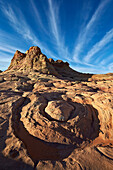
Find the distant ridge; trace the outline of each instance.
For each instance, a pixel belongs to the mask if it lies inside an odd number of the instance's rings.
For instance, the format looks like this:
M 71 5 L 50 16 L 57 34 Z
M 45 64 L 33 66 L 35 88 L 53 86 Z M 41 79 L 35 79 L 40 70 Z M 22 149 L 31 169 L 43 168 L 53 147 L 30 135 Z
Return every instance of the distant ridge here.
M 21 52 L 17 50 L 14 55 L 13 60 L 12 58 L 11 63 L 7 70 L 24 71 L 22 72 L 28 71 L 26 72 L 34 71 L 45 74 L 50 74 L 59 77 L 66 78 L 66 77 L 78 80 L 79 79 L 85 80 L 92 76 L 92 74 L 86 74 L 80 73 L 76 71 L 69 67 L 69 63 L 68 62 L 64 62 L 61 60 L 54 61 L 54 60 L 50 58 L 48 59 L 41 51 L 39 47 L 35 46 L 31 47 L 30 48 L 30 49 L 25 52 L 27 53 L 21 53 Z

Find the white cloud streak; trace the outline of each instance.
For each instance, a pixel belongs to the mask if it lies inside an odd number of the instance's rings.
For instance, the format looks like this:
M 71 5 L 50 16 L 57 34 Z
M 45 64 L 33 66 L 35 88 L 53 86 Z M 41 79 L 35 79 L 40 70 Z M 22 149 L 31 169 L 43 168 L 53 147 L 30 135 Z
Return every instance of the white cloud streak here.
M 95 67 L 92 68 L 88 67 L 76 66 L 72 67 L 74 66 L 71 66 L 73 69 L 79 72 L 86 73 L 100 74 L 104 74 L 109 72 L 108 70 L 104 70 L 106 69 L 102 67 L 100 68 L 101 67 L 98 68 L 93 68 Z
M 36 5 L 35 5 L 33 0 L 30 0 L 32 7 L 33 12 L 34 11 L 37 21 L 39 24 L 39 25 L 44 32 L 48 35 L 48 32 L 44 25 L 42 21 L 39 13 L 37 7 L 36 9 Z
M 95 44 L 85 57 L 84 60 L 86 62 L 90 62 L 91 57 L 97 53 L 99 51 L 111 41 L 113 40 L 113 28 L 108 32 L 107 32 L 105 36 L 98 42 Z
M 56 40 L 58 45 L 60 44 L 60 41 L 58 28 L 56 19 L 56 15 L 57 13 L 58 13 L 53 5 L 51 0 L 48 0 L 50 12 L 49 18 L 51 27 L 52 28 L 52 32 Z M 55 14 L 55 13 L 56 13 L 56 14 Z
M 95 28 L 93 27 L 97 24 L 96 23 L 100 18 L 103 11 L 103 10 L 107 4 L 107 3 L 111 1 L 112 0 L 106 0 L 102 1 L 94 13 L 92 17 L 86 26 L 83 30 L 84 31 L 81 31 L 78 37 L 77 44 L 75 48 L 73 54 L 74 52 L 73 57 L 74 60 L 76 60 L 74 61 L 79 63 L 80 62 L 79 57 L 80 54 L 85 46 L 86 42 L 88 43 L 91 39 L 94 34 L 94 32 L 92 33 L 91 31 Z
M 0 46 L 0 50 L 6 52 L 13 54 L 14 54 L 15 50 L 5 47 Z
M 2 6 L 2 10 L 5 15 L 9 21 L 10 25 L 20 34 L 22 35 L 25 40 L 31 41 L 35 44 L 39 44 L 42 48 L 42 45 L 35 35 L 33 34 L 30 28 L 27 24 L 20 10 L 18 8 L 17 14 L 19 15 L 16 15 L 16 14 L 10 5 L 8 5 L 6 9 L 6 6 Z
M 113 60 L 113 54 L 107 57 L 107 58 L 102 60 L 100 63 L 100 65 L 105 65 L 112 60 Z
M 59 55 L 60 55 L 59 57 L 65 58 L 69 61 L 73 61 L 68 57 L 69 55 L 68 49 L 69 48 L 65 47 L 64 42 L 63 35 L 60 34 L 59 26 L 58 25 L 58 21 L 59 19 L 58 14 L 59 6 L 54 4 L 53 6 L 52 0 L 48 0 L 49 8 L 50 12 L 49 10 L 49 16 L 48 14 L 49 19 L 50 27 L 52 31 L 52 33 L 54 37 L 56 42 L 55 44 Z
M 101 2 L 94 14 L 89 22 L 86 27 L 86 30 L 88 30 L 92 27 L 96 20 L 97 21 L 99 19 L 102 13 L 102 11 L 107 4 L 107 3 L 111 1 L 112 0 L 105 0 Z
M 22 52 L 26 52 L 22 49 L 20 49 L 14 46 L 12 46 L 5 44 L 1 43 L 3 44 L 0 43 L 0 64 L 1 62 L 0 66 L 0 70 L 4 70 L 3 71 L 8 68 L 8 66 L 10 63 L 13 56 L 17 49 Z
M 110 63 L 108 67 L 110 69 L 108 70 L 113 72 L 113 63 Z
M 4 45 L 4 43 L 0 43 L 0 49 L 1 51 L 13 54 L 15 53 L 17 49 L 22 52 L 23 52 L 24 54 L 25 50 L 18 48 L 19 47 L 9 45 L 5 43 Z
M 12 57 L 13 56 L 0 51 L 0 62 L 10 62 Z
M 34 45 L 38 45 L 41 49 L 42 50 L 45 52 L 46 50 L 46 54 L 51 56 L 55 56 L 54 55 L 46 46 L 42 44 L 39 40 L 34 34 L 29 26 L 26 22 L 20 10 L 18 8 L 15 14 L 14 10 L 8 3 L 7 6 L 2 4 L 2 10 L 5 15 L 9 21 L 9 24 L 27 41 L 31 41 Z M 3 47 L 1 47 L 3 50 L 11 53 L 14 53 L 14 51 L 10 49 L 6 49 Z M 18 47 L 17 49 L 19 50 Z

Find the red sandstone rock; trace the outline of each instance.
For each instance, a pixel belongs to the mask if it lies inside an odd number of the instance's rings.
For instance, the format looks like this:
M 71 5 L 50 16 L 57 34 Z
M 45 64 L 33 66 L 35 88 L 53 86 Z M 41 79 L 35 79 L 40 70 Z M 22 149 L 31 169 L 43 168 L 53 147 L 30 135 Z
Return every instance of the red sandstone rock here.
M 55 101 L 50 101 L 45 109 L 45 111 L 50 117 L 60 121 L 67 121 L 71 114 L 72 110 L 74 110 L 74 107 L 66 102 L 61 100 L 57 101 L 59 100 Z
M 20 70 L 22 72 L 31 72 L 32 70 L 37 71 L 40 73 L 49 74 L 54 75 L 58 77 L 65 77 L 73 79 L 79 79 L 79 73 L 81 76 L 80 80 L 81 79 L 87 80 L 91 75 L 89 74 L 84 74 L 77 72 L 73 70 L 69 67 L 69 63 L 65 62 L 64 62 L 61 60 L 54 61 L 53 59 L 49 59 L 43 54 L 41 52 L 40 48 L 36 46 L 32 46 L 34 47 L 30 47 L 30 49 L 25 52 L 27 53 L 24 54 L 17 50 L 15 53 L 10 65 L 8 68 L 8 70 Z
M 83 74 L 75 71 L 70 68 L 69 65 L 60 60 L 56 61 L 49 59 L 44 55 L 41 52 L 40 48 L 36 47 L 32 47 L 24 54 L 18 51 L 17 50 L 7 71 L 0 73 L 0 169 L 32 169 L 34 163 L 41 160 L 37 166 L 37 169 L 103 169 L 107 170 L 109 169 L 113 169 L 113 119 L 113 76 L 111 73 L 104 75 L 97 75 Z M 90 77 L 90 81 L 85 81 L 89 79 Z M 58 121 L 62 119 L 64 121 Z

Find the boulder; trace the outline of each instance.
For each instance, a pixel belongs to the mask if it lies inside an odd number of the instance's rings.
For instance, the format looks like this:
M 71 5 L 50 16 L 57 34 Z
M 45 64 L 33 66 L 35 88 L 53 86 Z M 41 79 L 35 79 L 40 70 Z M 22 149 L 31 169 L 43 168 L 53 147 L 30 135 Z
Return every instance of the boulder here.
M 40 160 L 39 164 L 37 165 L 37 169 L 94 169 L 113 169 L 113 74 L 111 73 L 104 75 L 97 75 L 83 74 L 73 70 L 69 66 L 69 64 L 60 60 L 55 61 L 52 59 L 48 59 L 41 51 L 39 47 L 34 47 L 34 46 L 27 50 L 25 54 L 18 51 L 17 50 L 8 69 L 0 74 L 0 169 L 18 169 L 16 170 L 24 169 L 33 169 L 33 163 L 36 167 L 37 162 Z
M 59 121 L 67 121 L 71 114 L 71 113 L 74 109 L 74 107 L 65 101 L 60 100 L 58 101 L 52 101 L 48 102 L 48 104 L 46 108 L 45 107 L 45 111 L 50 117 Z

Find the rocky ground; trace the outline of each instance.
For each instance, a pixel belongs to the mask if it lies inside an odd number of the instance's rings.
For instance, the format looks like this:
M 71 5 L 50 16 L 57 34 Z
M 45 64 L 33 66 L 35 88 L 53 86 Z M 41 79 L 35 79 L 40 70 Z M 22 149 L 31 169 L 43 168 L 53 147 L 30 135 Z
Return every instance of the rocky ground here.
M 68 63 L 64 63 L 62 60 L 55 61 L 51 59 L 47 59 L 47 57 L 41 53 L 41 50 L 37 47 L 32 47 L 24 54 L 18 51 L 17 50 L 8 69 L 4 72 L 0 72 L 0 170 L 11 169 L 18 170 L 23 169 L 28 170 L 33 169 L 35 163 L 36 169 L 44 170 L 57 169 L 61 170 L 65 169 L 84 170 L 112 170 L 113 168 L 113 89 L 113 74 L 98 75 L 84 74 L 75 71 L 70 68 Z

